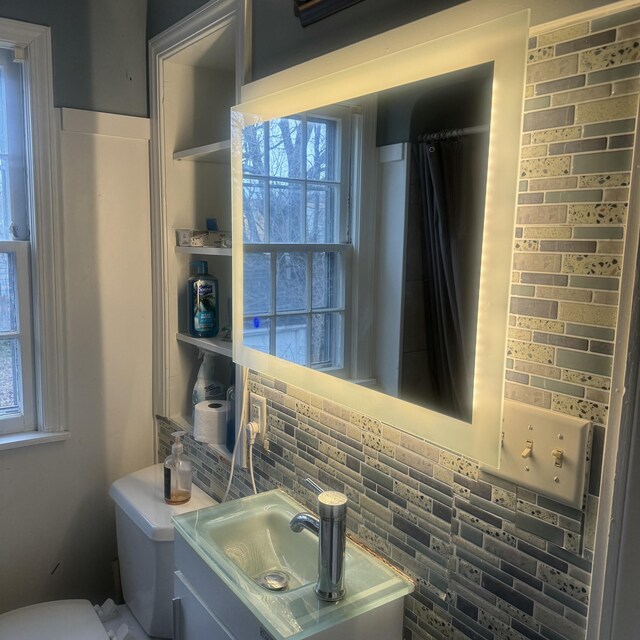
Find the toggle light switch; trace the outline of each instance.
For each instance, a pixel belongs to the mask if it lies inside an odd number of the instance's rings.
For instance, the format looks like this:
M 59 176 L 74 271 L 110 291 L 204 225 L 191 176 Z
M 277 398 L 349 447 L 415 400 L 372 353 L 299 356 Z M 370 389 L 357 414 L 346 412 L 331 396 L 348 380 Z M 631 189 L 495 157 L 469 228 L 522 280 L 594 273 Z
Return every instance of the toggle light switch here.
M 527 439 L 525 449 L 522 451 L 521 456 L 523 458 L 527 458 L 532 456 L 533 445 L 533 441 Z
M 562 466 L 564 454 L 563 450 L 556 448 L 551 451 L 553 457 L 554 457 L 555 461 L 554 463 L 556 468 L 562 468 Z

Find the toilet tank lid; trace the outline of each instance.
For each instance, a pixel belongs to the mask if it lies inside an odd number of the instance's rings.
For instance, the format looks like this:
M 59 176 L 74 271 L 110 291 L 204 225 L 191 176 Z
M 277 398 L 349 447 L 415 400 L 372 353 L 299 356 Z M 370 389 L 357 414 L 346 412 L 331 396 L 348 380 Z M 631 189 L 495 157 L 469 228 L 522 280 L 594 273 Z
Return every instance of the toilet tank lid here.
M 160 463 L 140 470 L 116 480 L 111 486 L 109 494 L 114 501 L 150 539 L 160 541 L 174 541 L 174 529 L 170 517 L 216 504 L 216 501 L 196 486 L 192 485 L 192 497 L 188 502 L 180 505 L 169 505 L 164 501 L 163 486 L 164 465 Z

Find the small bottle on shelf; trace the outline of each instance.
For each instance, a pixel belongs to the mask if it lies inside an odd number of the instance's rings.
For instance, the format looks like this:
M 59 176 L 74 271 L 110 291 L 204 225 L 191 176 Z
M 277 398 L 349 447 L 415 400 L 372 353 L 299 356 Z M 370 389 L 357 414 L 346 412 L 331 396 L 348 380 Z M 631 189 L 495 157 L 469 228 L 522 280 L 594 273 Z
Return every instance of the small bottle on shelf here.
M 190 267 L 196 272 L 188 279 L 189 332 L 191 336 L 203 338 L 217 336 L 219 329 L 219 288 L 217 278 L 208 274 L 206 261 L 190 261 Z

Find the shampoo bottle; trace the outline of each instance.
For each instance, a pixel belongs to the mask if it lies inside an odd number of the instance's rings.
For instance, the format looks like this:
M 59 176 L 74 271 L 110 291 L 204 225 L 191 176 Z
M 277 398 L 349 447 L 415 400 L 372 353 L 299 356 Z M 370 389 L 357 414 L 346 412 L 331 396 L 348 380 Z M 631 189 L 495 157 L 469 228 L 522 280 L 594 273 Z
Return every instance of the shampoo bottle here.
M 191 497 L 192 473 L 192 466 L 190 460 L 183 454 L 184 448 L 180 438 L 187 432 L 181 431 L 173 432 L 174 443 L 172 446 L 172 454 L 167 457 L 164 463 L 164 500 L 169 504 L 182 504 L 187 502 Z
M 219 287 L 217 278 L 208 274 L 206 261 L 192 261 L 189 266 L 196 272 L 188 279 L 189 332 L 192 336 L 204 338 L 217 336 L 219 329 Z

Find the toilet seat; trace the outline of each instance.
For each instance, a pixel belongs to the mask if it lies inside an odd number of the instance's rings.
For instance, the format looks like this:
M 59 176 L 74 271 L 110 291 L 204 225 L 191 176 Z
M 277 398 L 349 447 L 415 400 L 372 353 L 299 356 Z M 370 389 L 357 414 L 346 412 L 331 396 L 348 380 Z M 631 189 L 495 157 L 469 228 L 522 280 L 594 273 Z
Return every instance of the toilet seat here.
M 86 600 L 61 600 L 32 605 L 8 612 L 0 616 L 0 638 L 27 640 L 109 640 L 107 633 L 90 602 Z

